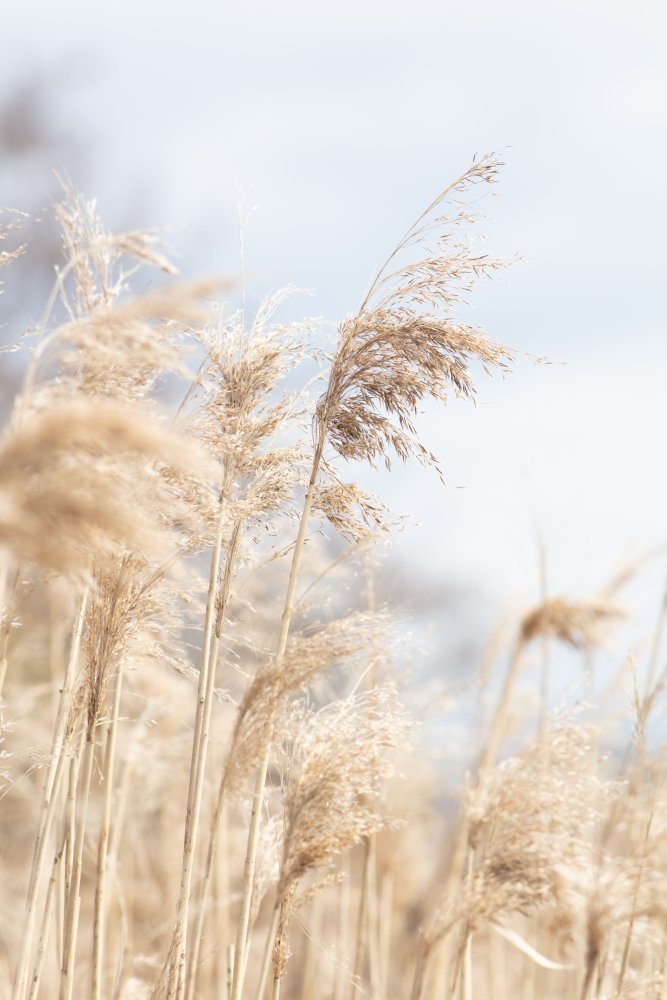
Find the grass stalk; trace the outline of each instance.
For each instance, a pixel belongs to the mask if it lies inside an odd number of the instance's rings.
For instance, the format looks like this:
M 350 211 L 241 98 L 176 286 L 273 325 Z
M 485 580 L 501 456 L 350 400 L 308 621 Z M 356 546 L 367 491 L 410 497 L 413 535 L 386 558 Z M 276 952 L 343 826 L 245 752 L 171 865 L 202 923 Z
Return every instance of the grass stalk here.
M 102 981 L 105 944 L 107 860 L 110 832 L 112 805 L 114 790 L 114 777 L 117 735 L 123 679 L 123 662 L 121 658 L 117 673 L 112 712 L 106 735 L 106 746 L 103 777 L 104 783 L 104 795 L 103 816 L 98 845 L 94 907 L 91 1000 L 100 1000 L 102 989 Z
M 410 1000 L 422 1000 L 428 980 L 428 976 L 433 955 L 434 945 L 432 941 L 422 934 L 418 947 L 415 968 L 410 996 Z
M 186 1000 L 193 1000 L 197 975 L 199 968 L 201 947 L 208 897 L 223 821 L 225 807 L 226 775 L 224 769 L 219 783 L 214 814 L 212 819 L 206 858 L 204 869 L 199 890 L 199 903 L 194 923 L 190 945 L 190 952 L 186 980 Z M 214 646 L 217 651 L 219 639 L 215 638 Z
M 300 993 L 300 1000 L 309 1000 L 318 993 L 317 982 L 318 952 L 315 944 L 321 938 L 322 912 L 322 895 L 316 895 L 311 904 L 310 926 L 306 936 L 306 952 L 303 961 L 302 979 Z
M 68 715 L 70 711 L 74 679 L 80 650 L 85 611 L 88 598 L 88 588 L 85 588 L 73 627 L 72 639 L 54 727 L 53 747 L 43 787 L 40 818 L 33 851 L 33 856 L 26 901 L 26 909 L 19 956 L 11 996 L 12 1000 L 19 1000 L 24 997 L 28 966 L 34 937 L 37 902 L 47 851 L 49 834 L 56 814 L 59 793 L 65 769 L 67 747 L 66 731 Z
M 215 687 L 215 677 L 225 612 L 230 598 L 233 573 L 240 541 L 242 523 L 238 520 L 234 526 L 228 547 L 222 579 L 218 585 L 222 536 L 220 530 L 211 567 L 211 581 L 207 606 L 207 634 L 210 626 L 203 692 L 202 708 L 199 729 L 198 751 L 195 758 L 195 741 L 193 741 L 193 759 L 195 774 L 191 769 L 190 778 L 193 791 L 191 803 L 188 799 L 188 814 L 192 816 L 189 832 L 189 845 L 187 841 L 188 833 L 186 828 L 186 845 L 188 849 L 187 868 L 185 849 L 183 871 L 187 876 L 187 883 L 182 872 L 181 892 L 187 890 L 188 902 L 191 894 L 192 866 L 202 801 L 210 728 L 211 713 Z M 189 967 L 182 970 L 179 992 L 187 997 L 192 997 L 198 967 L 206 905 L 206 897 L 214 867 L 215 853 L 223 817 L 224 797 L 224 774 L 222 775 L 200 894 L 200 904 L 191 941 Z M 216 567 L 215 582 L 213 578 L 213 565 L 215 561 Z M 184 946 L 186 925 L 182 929 Z M 186 902 L 185 917 L 187 922 L 187 906 Z M 200 688 L 202 683 L 200 670 Z M 209 605 L 211 617 L 209 622 Z
M 472 933 L 468 933 L 463 951 L 461 995 L 463 1000 L 472 1000 L 473 994 L 472 971 Z
M 348 948 L 348 930 L 350 906 L 350 877 L 349 862 L 344 858 L 343 880 L 339 894 L 336 935 L 337 949 L 337 959 L 335 967 L 334 1000 L 344 1000 L 347 990 L 349 975 Z
M 249 923 L 262 805 L 273 737 L 273 725 L 268 725 L 263 758 L 257 772 L 252 802 L 251 814 L 243 876 L 241 911 L 237 928 L 234 975 L 232 985 L 231 1000 L 240 1000 L 244 962 Z M 325 442 L 326 426 L 322 424 L 313 460 L 308 488 L 301 515 L 297 537 L 295 542 L 276 651 L 276 659 L 279 663 L 284 656 L 293 615 L 297 586 L 310 513 L 312 507 L 317 479 Z
M 370 993 L 375 997 L 379 997 L 381 976 L 380 935 L 380 903 L 377 880 L 377 848 L 375 835 L 371 835 L 372 845 L 372 854 L 370 870 L 368 918 L 369 966 Z
M 16 568 L 9 594 L 9 599 L 5 607 L 8 568 L 6 556 L 0 575 L 0 611 L 3 615 L 0 630 L 0 700 L 2 699 L 8 666 L 8 649 L 12 623 L 16 608 L 16 601 L 20 576 L 20 568 Z
M 370 836 L 365 839 L 363 846 L 363 860 L 357 921 L 354 972 L 354 979 L 357 984 L 363 981 L 364 966 L 369 936 L 369 917 L 372 869 L 374 862 L 374 838 Z
M 93 732 L 89 732 L 86 738 L 81 766 L 82 780 L 80 784 L 80 805 L 74 845 L 73 867 L 67 902 L 65 941 L 59 995 L 59 1000 L 72 1000 L 73 990 L 73 977 L 78 931 L 78 922 L 80 906 L 80 890 L 87 816 L 95 749 Z
M 225 607 L 228 600 L 239 537 L 239 524 L 235 526 L 227 554 L 224 581 L 220 582 L 220 571 L 224 524 L 224 512 L 229 485 L 226 480 L 220 495 L 216 537 L 211 558 L 203 640 L 198 681 L 197 704 L 191 754 L 181 875 L 174 940 L 177 953 L 176 997 L 182 998 L 186 992 L 186 963 L 187 931 L 193 868 L 202 800 L 219 641 L 220 608 Z M 198 950 L 194 961 L 195 967 L 198 960 Z M 167 996 L 172 995 L 171 987 Z
M 515 643 L 505 675 L 503 685 L 492 722 L 487 740 L 482 752 L 478 767 L 478 774 L 480 779 L 486 774 L 488 770 L 494 763 L 504 737 L 507 723 L 507 717 L 515 684 L 522 664 L 522 657 L 524 644 L 520 637 Z
M 230 888 L 230 849 L 227 810 L 224 808 L 220 833 L 220 850 L 216 853 L 212 894 L 214 905 L 209 908 L 205 898 L 200 899 L 198 915 L 202 913 L 208 920 L 211 927 L 212 939 L 215 943 L 214 950 L 214 962 L 210 974 L 210 989 L 223 987 L 223 994 L 220 1000 L 228 1000 L 226 969 L 226 955 L 227 945 L 230 940 L 229 902 Z M 196 984 L 199 968 L 194 968 L 189 978 L 189 983 Z M 188 1000 L 192 1000 L 194 989 L 188 993 Z M 194 952 L 194 936 L 190 951 Z
M 383 876 L 381 885 L 379 923 L 379 978 L 377 990 L 377 1000 L 387 1000 L 388 995 L 391 970 L 392 915 L 393 911 L 393 875 L 389 872 Z
M 63 831 L 60 844 L 53 859 L 52 870 L 47 889 L 47 893 L 43 911 L 43 915 L 37 951 L 30 983 L 30 991 L 28 995 L 28 1000 L 36 1000 L 39 989 L 43 964 L 46 951 L 55 902 L 54 898 L 65 844 L 65 831 Z
M 70 711 L 77 665 L 79 656 L 89 589 L 85 588 L 74 623 L 71 644 L 57 710 L 51 752 L 43 789 L 40 822 L 34 848 L 28 892 L 28 898 L 32 898 L 38 889 L 43 863 L 43 844 L 48 835 L 53 817 L 55 799 L 60 779 L 57 775 L 62 775 L 62 763 L 68 715 Z
M 277 903 L 273 908 L 272 916 L 268 931 L 260 970 L 260 974 L 255 995 L 255 1000 L 265 1000 L 271 967 L 272 961 L 272 954 L 279 923 L 280 915 L 280 908 Z
M 646 857 L 650 834 L 655 812 L 656 795 L 654 791 L 650 809 L 645 828 L 639 867 L 637 872 L 633 889 L 632 903 L 626 931 L 623 951 L 614 995 L 615 999 L 621 996 L 629 958 L 636 917 L 639 896 L 645 871 Z

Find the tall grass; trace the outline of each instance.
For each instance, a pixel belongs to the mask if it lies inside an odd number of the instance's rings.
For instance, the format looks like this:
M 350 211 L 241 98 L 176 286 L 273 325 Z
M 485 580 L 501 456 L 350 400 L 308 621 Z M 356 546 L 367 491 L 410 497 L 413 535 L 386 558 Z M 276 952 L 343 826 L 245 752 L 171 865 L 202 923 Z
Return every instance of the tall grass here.
M 622 613 L 608 592 L 585 601 L 549 596 L 517 618 L 499 686 L 480 680 L 480 692 L 496 704 L 469 738 L 469 773 L 447 809 L 399 683 L 412 652 L 377 593 L 383 565 L 375 556 L 394 528 L 384 504 L 342 477 L 346 460 L 384 466 L 414 458 L 438 470 L 438 461 L 419 438 L 417 415 L 423 401 L 475 397 L 474 370 L 508 372 L 516 356 L 462 318 L 476 284 L 505 265 L 480 253 L 471 238 L 478 187 L 495 182 L 501 164 L 489 155 L 441 192 L 385 259 L 358 308 L 340 322 L 331 354 L 323 359 L 317 323 L 279 321 L 284 293 L 268 298 L 251 318 L 219 301 L 227 282 L 181 283 L 152 233 L 108 233 L 95 207 L 67 187 L 58 210 L 64 257 L 30 344 L 25 377 L 0 444 L 0 642 L 3 880 L 0 989 L 13 1000 L 314 998 L 626 997 L 665 996 L 664 813 L 661 761 L 646 733 L 666 676 L 660 669 L 663 610 L 653 636 L 645 690 L 635 677 L 635 737 L 621 766 L 601 752 L 602 713 L 547 715 L 544 656 L 537 725 L 518 711 L 517 693 L 538 647 L 567 646 L 582 658 L 584 678 Z M 134 273 L 146 267 L 164 272 L 156 290 L 136 295 Z M 11 248 L 0 259 L 7 266 L 24 248 L 14 243 L 15 216 L 0 232 Z

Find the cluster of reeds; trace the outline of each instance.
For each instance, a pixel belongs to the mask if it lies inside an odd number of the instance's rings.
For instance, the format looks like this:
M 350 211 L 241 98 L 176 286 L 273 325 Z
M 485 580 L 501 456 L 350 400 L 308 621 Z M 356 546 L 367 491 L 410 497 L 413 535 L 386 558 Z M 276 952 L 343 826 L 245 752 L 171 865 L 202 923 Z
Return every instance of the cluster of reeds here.
M 58 210 L 64 257 L 41 318 L 25 339 L 30 358 L 0 445 L 0 641 L 3 907 L 0 928 L 0 991 L 13 1000 L 138 1000 L 299 996 L 304 998 L 593 997 L 665 996 L 664 797 L 660 756 L 649 749 L 648 722 L 664 682 L 659 666 L 664 609 L 656 631 L 645 693 L 636 685 L 636 741 L 621 770 L 601 752 L 599 731 L 590 719 L 569 714 L 550 720 L 544 704 L 534 739 L 516 719 L 516 692 L 537 648 L 565 644 L 580 653 L 586 667 L 621 612 L 607 595 L 586 602 L 549 597 L 517 622 L 507 667 L 480 744 L 471 732 L 469 774 L 455 811 L 437 804 L 442 792 L 422 767 L 417 724 L 403 706 L 398 681 L 408 653 L 390 611 L 376 600 L 374 547 L 392 528 L 385 505 L 343 477 L 344 460 L 386 465 L 411 458 L 437 468 L 437 460 L 419 439 L 416 416 L 423 401 L 474 397 L 473 369 L 506 371 L 515 356 L 459 317 L 474 284 L 504 265 L 480 252 L 469 238 L 476 188 L 495 181 L 499 162 L 485 156 L 437 197 L 387 257 L 358 309 L 340 323 L 331 356 L 324 356 L 316 323 L 279 321 L 284 292 L 269 297 L 251 317 L 224 304 L 236 294 L 233 281 L 180 282 L 153 233 L 108 233 L 93 204 L 68 189 Z M 20 216 L 4 217 L 2 266 L 25 249 L 12 242 Z M 135 274 L 141 268 L 162 274 L 138 295 Z M 299 373 L 315 362 L 321 371 L 297 392 Z

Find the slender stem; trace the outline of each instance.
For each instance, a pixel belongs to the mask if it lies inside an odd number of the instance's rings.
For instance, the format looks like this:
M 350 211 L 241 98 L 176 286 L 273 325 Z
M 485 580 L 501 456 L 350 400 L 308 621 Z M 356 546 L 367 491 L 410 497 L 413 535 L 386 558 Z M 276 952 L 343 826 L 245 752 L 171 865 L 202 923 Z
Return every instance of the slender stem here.
M 204 710 L 200 738 L 200 749 L 198 754 L 195 799 L 193 805 L 198 819 L 201 809 L 212 705 L 215 687 L 215 669 L 217 664 L 225 612 L 229 602 L 234 569 L 241 535 L 242 521 L 237 521 L 232 532 L 227 553 L 222 581 L 217 599 L 216 619 L 210 645 L 204 701 Z M 205 912 L 206 896 L 212 875 L 216 848 L 222 821 L 226 775 L 223 771 L 219 789 L 215 814 L 209 839 L 205 869 L 200 892 L 200 905 L 191 942 L 190 955 L 184 988 L 186 997 L 191 998 L 194 994 L 194 984 L 198 967 Z M 193 838 L 197 833 L 195 825 Z M 188 896 L 191 889 L 188 882 Z
M 427 981 L 428 972 L 433 952 L 433 945 L 427 938 L 423 936 L 420 942 L 411 993 L 411 1000 L 422 1000 Z
M 462 982 L 462 1000 L 472 1000 L 473 996 L 472 979 L 472 933 L 469 933 L 466 940 L 463 957 Z
M 73 970 L 77 942 L 78 920 L 80 904 L 80 891 L 86 823 L 94 757 L 94 743 L 93 734 L 89 733 L 85 743 L 82 766 L 83 778 L 81 785 L 80 814 L 76 829 L 76 836 L 74 846 L 74 862 L 67 906 L 65 943 L 61 973 L 59 1000 L 72 1000 L 73 982 Z
M 379 908 L 380 903 L 377 880 L 376 844 L 374 841 L 370 876 L 368 915 L 369 965 L 369 981 L 371 996 L 379 997 L 381 976 L 380 969 L 381 962 L 380 951 Z
M 539 707 L 538 735 L 544 731 L 547 721 L 549 706 L 549 639 L 545 633 L 541 638 L 540 692 Z M 548 598 L 548 572 L 545 542 L 541 537 L 538 542 L 539 550 L 540 605 L 546 605 Z
M 46 949 L 53 912 L 54 893 L 57 884 L 59 871 L 65 844 L 65 831 L 63 831 L 59 847 L 54 857 L 51 874 L 48 885 L 37 952 L 30 982 L 29 1000 L 35 1000 L 38 994 L 40 984 L 42 967 Z
M 273 911 L 271 923 L 268 931 L 257 990 L 256 991 L 255 1000 L 264 1000 L 265 997 L 269 974 L 271 968 L 272 954 L 280 918 L 280 907 L 277 902 Z
M 0 578 L 1 582 L 0 595 L 0 611 L 3 615 L 0 627 L 0 699 L 2 698 L 8 665 L 8 660 L 7 656 L 12 622 L 16 607 L 16 600 L 20 575 L 20 568 L 16 568 L 8 602 L 5 607 L 5 597 L 8 569 L 6 559 Z
M 226 810 L 224 810 L 221 828 L 220 850 L 216 852 L 213 874 L 214 881 L 212 893 L 215 904 L 213 908 L 205 911 L 204 900 L 200 901 L 200 911 L 207 912 L 212 923 L 211 932 L 215 943 L 213 966 L 209 973 L 209 991 L 215 990 L 217 984 L 222 984 L 224 988 L 220 1000 L 228 1000 L 227 984 L 225 964 L 226 947 L 231 938 L 230 929 L 229 899 L 230 893 L 230 847 Z M 191 979 L 192 985 L 196 984 L 196 976 L 199 969 L 195 968 Z M 187 1000 L 193 1000 L 195 990 L 191 990 Z M 193 951 L 194 940 L 191 945 L 191 951 Z
M 42 796 L 42 816 L 35 844 L 28 893 L 29 898 L 37 891 L 41 873 L 40 857 L 43 843 L 47 836 L 53 816 L 53 808 L 54 800 L 57 795 L 56 784 L 56 776 L 65 748 L 65 736 L 82 636 L 89 589 L 85 588 L 73 627 L 72 640 L 62 688 L 60 694 L 54 730 L 51 753 Z
M 231 1000 L 239 1000 L 241 995 L 245 952 L 247 939 L 260 825 L 261 810 L 273 736 L 272 720 L 267 728 L 263 758 L 258 769 L 253 797 L 243 878 L 243 891 L 240 917 L 237 928 L 235 963 Z M 323 422 L 314 455 L 310 478 L 294 548 L 275 658 L 279 664 L 284 656 L 293 614 L 297 585 L 310 513 L 314 497 L 316 483 L 323 452 L 327 425 Z
M 357 930 L 354 971 L 354 983 L 361 983 L 364 969 L 364 960 L 366 951 L 368 935 L 368 918 L 371 872 L 371 866 L 374 860 L 372 839 L 369 835 L 364 842 L 364 852 L 357 925 Z
M 458 946 L 451 977 L 449 991 L 451 997 L 455 996 L 459 982 L 463 982 L 462 968 L 464 963 L 464 956 L 468 938 L 470 932 L 467 923 L 463 929 L 460 938 L 460 942 Z
M 508 711 L 516 679 L 520 669 L 524 644 L 519 638 L 514 647 L 505 676 L 503 686 L 492 722 L 487 740 L 480 757 L 477 781 L 481 781 L 494 762 L 505 732 Z M 451 896 L 463 873 L 466 855 L 468 830 L 465 816 L 459 815 L 454 836 L 454 841 L 445 882 L 445 897 Z
M 485 747 L 482 752 L 478 770 L 479 779 L 483 778 L 489 768 L 493 765 L 505 733 L 508 711 L 516 680 L 520 669 L 523 650 L 523 642 L 519 637 L 515 644 L 505 676 L 503 686 Z
M 240 917 L 238 922 L 235 949 L 235 964 L 232 985 L 231 1000 L 239 1000 L 242 989 L 242 979 L 250 915 L 259 832 L 261 809 L 269 761 L 270 740 L 257 773 L 252 803 L 251 814 L 243 877 L 243 891 Z
M 380 967 L 380 975 L 377 996 L 378 1000 L 387 1000 L 391 963 L 392 916 L 393 904 L 393 878 L 390 872 L 383 877 L 380 898 L 379 939 Z
M 349 862 L 343 870 L 344 878 L 340 891 L 336 932 L 337 950 L 337 959 L 335 967 L 335 979 L 333 1000 L 344 1000 L 349 972 L 349 966 L 347 954 L 348 950 L 348 931 L 350 904 L 350 874 Z
M 228 997 L 231 993 L 234 970 L 235 960 L 234 943 L 229 943 L 227 950 L 227 990 L 226 990 Z
M 643 841 L 641 858 L 635 881 L 630 916 L 628 923 L 620 967 L 614 997 L 620 997 L 622 990 L 628 962 L 637 910 L 638 899 L 645 871 L 646 855 L 655 809 L 656 795 L 654 791 L 650 812 L 646 824 Z
M 123 662 L 122 657 L 116 679 L 112 716 L 107 731 L 107 741 L 104 768 L 105 789 L 102 826 L 99 837 L 96 874 L 97 876 L 94 907 L 91 1000 L 100 1000 L 102 981 L 102 969 L 105 940 L 105 925 L 107 857 L 114 786 L 114 765 L 123 678 Z
M 24 996 L 28 969 L 34 934 L 37 909 L 37 899 L 46 857 L 48 839 L 56 809 L 57 801 L 66 764 L 66 746 L 62 747 L 54 773 L 50 794 L 43 804 L 45 808 L 40 830 L 36 841 L 30 885 L 26 903 L 26 916 L 23 929 L 20 952 L 12 992 L 12 1000 L 18 1000 Z
M 65 820 L 65 842 L 64 863 L 62 867 L 61 892 L 59 922 L 59 944 L 58 957 L 59 961 L 58 972 L 62 969 L 67 946 L 68 926 L 68 905 L 73 880 L 77 808 L 76 795 L 78 780 L 78 774 L 82 756 L 86 730 L 82 727 L 79 743 L 69 762 L 68 786 L 64 808 Z
M 224 814 L 226 783 L 227 773 L 223 770 L 219 785 L 214 816 L 212 820 L 204 872 L 199 892 L 199 905 L 193 930 L 190 948 L 190 956 L 186 984 L 186 1000 L 193 1000 L 200 955 L 208 893 Z M 215 639 L 216 648 L 219 640 Z
M 645 687 L 645 698 L 648 700 L 653 694 L 656 677 L 659 661 L 660 650 L 664 632 L 667 621 L 667 586 L 665 586 L 662 599 L 657 622 L 653 634 L 649 664 Z
M 462 1000 L 472 1000 L 472 928 L 466 926 L 464 943 L 462 951 L 462 967 L 461 971 L 462 979 Z M 467 876 L 468 883 L 472 885 L 475 859 L 475 851 L 471 848 L 468 853 Z
M 223 515 L 228 485 L 226 481 L 220 496 L 216 537 L 211 558 L 203 643 L 200 664 L 195 722 L 193 736 L 184 837 L 180 888 L 177 906 L 177 915 L 173 941 L 176 951 L 177 970 L 176 996 L 183 996 L 185 986 L 186 945 L 192 871 L 196 846 L 208 741 L 208 731 L 214 687 L 214 663 L 211 656 L 216 616 L 216 608 L 224 525 Z M 168 996 L 172 995 L 171 987 Z
M 301 963 L 301 977 L 300 1000 L 310 1000 L 318 994 L 317 983 L 317 953 L 314 942 L 320 939 L 322 918 L 322 895 L 320 894 L 313 899 L 310 908 L 310 927 L 306 937 L 306 951 Z

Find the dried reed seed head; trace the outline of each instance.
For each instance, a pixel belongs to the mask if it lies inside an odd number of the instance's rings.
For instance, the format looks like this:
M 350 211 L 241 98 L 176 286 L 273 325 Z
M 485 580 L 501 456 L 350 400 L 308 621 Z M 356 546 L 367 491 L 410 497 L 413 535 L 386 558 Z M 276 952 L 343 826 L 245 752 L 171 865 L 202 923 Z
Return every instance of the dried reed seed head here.
M 589 649 L 599 644 L 605 628 L 623 616 L 623 612 L 616 606 L 604 601 L 586 601 L 574 602 L 561 598 L 555 598 L 547 601 L 524 616 L 521 623 L 519 633 L 522 642 L 527 643 L 538 637 L 548 637 L 555 638 L 578 649 Z
M 250 328 L 246 329 L 242 312 L 225 319 L 221 313 L 218 322 L 195 331 L 195 336 L 205 348 L 207 356 L 191 395 L 194 407 L 185 420 L 189 432 L 202 441 L 224 466 L 222 500 L 232 522 L 252 532 L 276 530 L 271 517 L 279 512 L 296 516 L 295 491 L 307 481 L 308 455 L 301 445 L 303 402 L 298 395 L 281 391 L 281 383 L 304 354 L 305 324 L 282 325 L 268 322 L 281 298 L 279 294 L 263 304 Z M 219 503 L 210 526 L 216 525 L 221 514 Z
M 513 352 L 487 341 L 480 331 L 431 316 L 395 309 L 373 311 L 347 320 L 341 327 L 340 347 L 334 359 L 329 390 L 319 401 L 316 412 L 320 429 L 326 428 L 330 442 L 342 457 L 376 463 L 380 459 L 389 465 L 391 450 L 403 461 L 412 455 L 425 464 L 435 464 L 434 456 L 420 444 L 414 422 L 419 404 L 428 397 L 446 402 L 451 394 L 474 398 L 475 391 L 469 364 L 472 359 L 480 360 L 488 371 L 493 367 L 506 369 Z
M 167 565 L 152 566 L 137 555 L 126 554 L 110 559 L 108 565 L 96 574 L 85 611 L 85 627 L 82 645 L 85 667 L 75 702 L 74 716 L 85 709 L 89 737 L 106 707 L 106 692 L 121 660 L 127 665 L 137 666 L 152 659 L 164 667 L 180 668 L 182 662 L 180 628 L 183 623 L 184 604 L 182 587 L 169 579 Z
M 327 389 L 317 404 L 316 421 L 319 433 L 326 436 L 341 457 L 389 464 L 392 450 L 402 460 L 412 455 L 427 464 L 435 464 L 435 457 L 419 442 L 414 421 L 420 403 L 430 397 L 444 402 L 451 396 L 474 397 L 475 389 L 469 364 L 477 360 L 489 374 L 494 369 L 506 370 L 515 353 L 489 340 L 481 330 L 455 321 L 451 312 L 478 280 L 503 266 L 503 262 L 475 254 L 469 246 L 456 241 L 452 235 L 463 225 L 475 221 L 471 215 L 459 209 L 453 217 L 439 211 L 452 195 L 460 195 L 480 181 L 492 182 L 501 164 L 491 156 L 474 165 L 439 196 L 407 233 L 385 263 L 358 313 L 342 322 Z M 435 249 L 424 258 L 392 271 L 389 265 L 404 251 L 431 243 L 436 232 Z
M 393 771 L 392 753 L 408 745 L 409 724 L 406 714 L 397 704 L 395 690 L 385 687 L 351 697 L 305 716 L 296 734 L 289 758 L 284 802 L 285 816 L 285 835 L 278 894 L 281 901 L 306 872 L 329 864 L 333 858 L 384 825 L 386 820 L 379 811 L 378 795 L 384 781 Z
M 622 950 L 629 921 L 642 931 L 645 939 L 654 934 L 661 948 L 667 914 L 667 875 L 665 869 L 665 843 L 664 830 L 657 832 L 655 837 L 645 837 L 645 829 L 640 834 L 638 843 L 627 833 L 610 849 L 599 852 L 596 865 L 591 867 L 582 880 L 582 888 L 586 895 L 587 907 L 587 947 L 590 954 L 597 955 L 605 951 Z
M 9 431 L 0 449 L 0 539 L 19 556 L 63 572 L 88 567 L 92 557 L 124 547 L 145 553 L 165 551 L 164 512 L 161 506 L 167 498 L 155 464 L 175 467 L 185 474 L 197 476 L 211 473 L 211 463 L 193 444 L 148 422 L 141 422 L 136 411 L 123 410 L 100 401 L 76 400 L 24 415 L 22 420 Z
M 279 876 L 280 859 L 283 836 L 283 817 L 279 808 L 275 808 L 266 818 L 259 832 L 258 846 L 253 891 L 251 903 L 250 926 L 253 926 L 266 896 L 269 891 L 275 889 Z
M 120 303 L 100 304 L 92 312 L 78 316 L 71 321 L 57 328 L 36 348 L 34 366 L 41 361 L 48 349 L 54 353 L 61 366 L 60 378 L 51 384 L 53 394 L 71 392 L 72 384 L 84 394 L 124 400 L 142 399 L 148 396 L 160 379 L 167 374 L 175 374 L 183 378 L 190 378 L 187 360 L 189 346 L 185 338 L 192 324 L 204 322 L 208 315 L 207 301 L 220 286 L 220 282 L 201 281 L 167 287 L 155 293 Z
M 386 655 L 386 641 L 388 618 L 384 613 L 369 614 L 357 613 L 323 627 L 313 634 L 292 635 L 283 658 L 271 658 L 262 665 L 248 688 L 240 705 L 225 768 L 229 791 L 238 791 L 242 782 L 259 762 L 264 751 L 266 732 L 270 726 L 281 728 L 283 714 L 287 708 L 290 697 L 308 688 L 315 678 L 333 665 L 362 660 L 364 667 L 368 667 L 374 659 Z
M 159 241 L 155 233 L 147 231 L 132 231 L 120 234 L 110 233 L 103 224 L 94 199 L 88 201 L 67 182 L 63 182 L 64 200 L 56 206 L 55 215 L 60 225 L 63 251 L 74 277 L 74 297 L 70 300 L 63 285 L 61 292 L 65 306 L 72 318 L 92 313 L 100 306 L 110 306 L 126 288 L 129 278 L 139 264 L 147 264 L 173 275 L 177 270 L 158 249 Z M 128 257 L 137 264 L 124 266 L 122 262 Z
M 475 869 L 466 887 L 464 900 L 442 917 L 445 925 L 463 917 L 471 922 L 492 918 L 504 912 L 528 912 L 538 906 L 553 906 L 573 910 L 581 895 L 586 873 L 592 862 L 592 841 L 590 836 L 606 791 L 594 773 L 592 755 L 594 730 L 590 727 L 565 722 L 549 729 L 521 755 L 507 760 L 485 776 L 472 794 L 467 810 L 469 844 L 475 855 Z
M 33 383 L 38 364 L 53 348 L 64 372 L 48 386 L 55 397 L 70 392 L 73 384 L 85 394 L 127 400 L 145 399 L 151 393 L 162 376 L 171 373 L 188 378 L 183 338 L 192 325 L 206 322 L 210 313 L 206 301 L 226 283 L 217 280 L 182 283 L 120 304 L 119 297 L 127 290 L 130 279 L 140 265 L 151 265 L 174 275 L 175 270 L 156 248 L 158 242 L 154 233 L 131 232 L 113 235 L 105 229 L 94 202 L 87 202 L 67 184 L 63 184 L 66 200 L 56 208 L 67 264 L 59 273 L 55 291 L 59 290 L 68 320 L 37 343 L 30 372 Z
M 299 504 L 295 497 L 295 492 L 307 482 L 308 472 L 308 457 L 302 449 L 294 445 L 252 456 L 252 464 L 246 455 L 243 460 L 244 472 L 236 481 L 236 489 L 229 504 L 230 511 L 235 520 L 245 522 L 253 529 L 259 521 L 267 530 L 271 530 L 269 516 L 281 510 L 288 515 L 296 517 L 299 512 Z
M 646 1000 L 650 997 L 657 998 L 663 997 L 667 988 L 667 974 L 663 971 L 656 971 L 652 972 L 628 968 L 622 985 L 615 995 L 620 1000 Z
M 11 234 L 18 229 L 28 217 L 26 213 L 16 210 L 0 209 L 0 217 L 5 216 L 9 216 L 9 221 L 4 221 L 0 222 L 0 243 L 10 238 Z M 22 244 L 10 250 L 0 250 L 0 268 L 7 265 L 12 261 L 23 255 L 27 249 L 27 244 Z M 2 292 L 2 284 L 0 281 L 0 295 Z
M 338 478 L 332 466 L 323 462 L 313 501 L 313 512 L 322 514 L 347 541 L 360 543 L 374 535 L 379 531 L 389 529 L 389 511 L 380 499 L 366 492 L 354 483 L 344 482 Z
M 291 953 L 287 931 L 288 925 L 294 909 L 294 898 L 297 886 L 293 885 L 286 890 L 282 898 L 279 921 L 272 953 L 272 960 L 274 980 L 279 980 L 284 976 Z
M 267 452 L 286 447 L 286 433 L 293 435 L 302 417 L 303 404 L 298 395 L 283 392 L 278 396 L 280 384 L 305 355 L 304 339 L 311 325 L 297 323 L 282 325 L 269 323 L 272 307 L 270 302 L 264 304 L 249 331 L 244 326 L 241 312 L 225 320 L 221 315 L 217 324 L 206 326 L 194 334 L 208 352 L 206 362 L 198 378 L 196 411 L 189 417 L 193 432 L 202 438 L 213 452 L 223 458 L 232 475 L 252 475 L 257 465 L 265 466 Z

